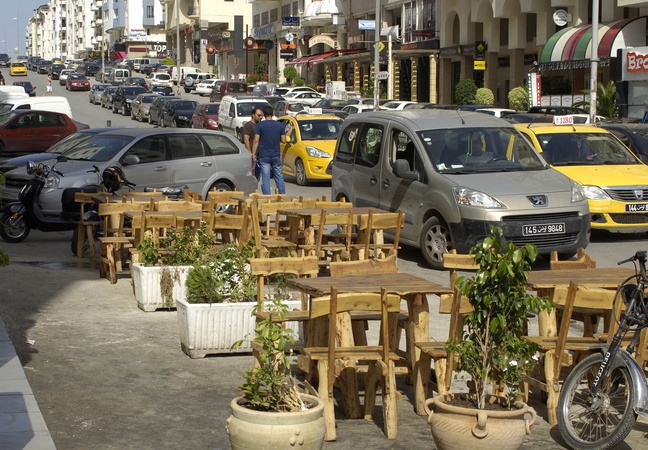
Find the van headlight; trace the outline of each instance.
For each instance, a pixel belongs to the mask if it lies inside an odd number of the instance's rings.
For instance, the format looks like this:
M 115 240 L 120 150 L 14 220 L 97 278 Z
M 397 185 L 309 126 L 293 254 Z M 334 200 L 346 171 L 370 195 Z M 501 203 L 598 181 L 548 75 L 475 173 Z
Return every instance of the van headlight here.
M 581 186 L 584 198 L 596 200 L 612 200 L 609 196 L 604 190 L 597 186 L 589 185 L 583 185 Z M 572 201 L 575 201 L 573 191 L 572 189 Z
M 455 187 L 453 189 L 455 198 L 458 205 L 470 206 L 486 208 L 505 208 L 507 206 L 492 197 L 482 192 L 463 187 Z
M 306 146 L 306 149 L 309 156 L 316 158 L 330 158 L 331 155 L 327 152 L 321 150 L 317 148 L 310 146 Z
M 49 176 L 49 177 L 45 179 L 44 188 L 57 188 L 60 180 L 58 176 Z
M 606 193 L 598 187 L 592 186 L 581 185 L 577 182 L 571 180 L 572 196 L 571 203 L 587 200 L 588 198 L 609 199 Z M 591 189 L 598 191 L 595 195 L 603 195 L 600 197 L 591 197 L 588 191 Z

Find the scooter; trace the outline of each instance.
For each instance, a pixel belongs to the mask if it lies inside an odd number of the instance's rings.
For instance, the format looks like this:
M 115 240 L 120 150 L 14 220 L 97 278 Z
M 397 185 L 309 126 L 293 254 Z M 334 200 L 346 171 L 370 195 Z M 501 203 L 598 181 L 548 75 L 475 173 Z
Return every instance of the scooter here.
M 80 206 L 74 201 L 75 192 L 99 192 L 100 187 L 69 188 L 64 190 L 62 196 L 62 203 L 63 207 L 61 215 L 57 217 L 48 217 L 44 215 L 38 201 L 39 196 L 51 172 L 63 177 L 65 175 L 55 168 L 57 163 L 67 161 L 66 157 L 62 155 L 57 158 L 57 162 L 51 166 L 41 163 L 37 165 L 31 161 L 27 163 L 27 173 L 34 176 L 20 192 L 18 201 L 8 204 L 0 214 L 0 238 L 9 243 L 19 243 L 26 239 L 33 228 L 42 232 L 71 231 L 76 229 L 80 220 Z M 94 170 L 90 171 L 98 173 L 101 187 L 107 188 L 106 184 L 110 184 L 108 191 L 113 193 L 123 185 L 136 186 L 123 178 L 123 172 L 117 167 L 107 168 L 103 175 L 98 167 L 94 166 Z M 106 172 L 111 169 L 111 175 L 116 169 L 121 175 L 119 184 L 104 182 Z M 85 221 L 99 220 L 96 210 L 89 209 L 85 215 Z

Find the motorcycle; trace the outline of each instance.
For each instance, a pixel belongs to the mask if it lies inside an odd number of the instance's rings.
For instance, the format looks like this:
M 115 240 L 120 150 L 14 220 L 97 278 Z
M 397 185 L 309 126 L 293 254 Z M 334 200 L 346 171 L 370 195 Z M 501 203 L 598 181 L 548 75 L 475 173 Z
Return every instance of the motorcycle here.
M 570 448 L 588 450 L 600 450 L 612 448 L 626 438 L 635 424 L 638 415 L 648 418 L 648 383 L 643 370 L 632 355 L 639 341 L 642 330 L 648 326 L 648 303 L 644 293 L 648 279 L 646 275 L 647 251 L 637 251 L 634 256 L 617 264 L 634 262 L 636 274 L 624 280 L 616 292 L 615 301 L 623 301 L 626 309 L 619 322 L 619 326 L 610 344 L 601 344 L 587 350 L 595 352 L 577 364 L 566 379 L 561 390 L 557 408 L 558 424 L 561 435 Z M 624 338 L 628 333 L 632 336 L 626 348 L 623 347 Z
M 95 166 L 91 172 L 97 173 L 100 180 L 99 186 L 92 186 L 81 188 L 69 188 L 64 190 L 62 196 L 62 212 L 60 216 L 54 217 L 44 216 L 38 201 L 39 196 L 52 172 L 63 178 L 63 173 L 56 169 L 56 163 L 67 161 L 66 157 L 61 155 L 51 167 L 42 163 L 37 165 L 31 161 L 27 163 L 27 173 L 34 176 L 22 189 L 17 202 L 12 202 L 5 207 L 0 214 L 0 238 L 9 243 L 19 243 L 26 239 L 32 229 L 47 232 L 76 230 L 80 220 L 80 208 L 74 198 L 76 192 L 99 192 L 101 188 L 113 194 L 124 185 L 134 187 L 135 185 L 124 178 L 122 169 L 115 167 L 107 167 L 102 174 L 99 168 Z M 90 208 L 85 214 L 84 220 L 89 221 L 98 220 L 96 209 Z M 72 250 L 76 255 L 76 239 L 73 235 L 72 244 Z

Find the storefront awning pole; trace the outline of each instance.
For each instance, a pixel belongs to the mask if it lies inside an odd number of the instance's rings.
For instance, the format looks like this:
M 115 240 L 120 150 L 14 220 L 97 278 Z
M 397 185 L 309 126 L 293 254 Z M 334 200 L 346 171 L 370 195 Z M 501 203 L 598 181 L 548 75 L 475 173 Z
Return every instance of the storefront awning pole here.
M 590 124 L 596 124 L 595 120 L 597 103 L 597 90 L 598 84 L 597 80 L 598 58 L 598 36 L 599 14 L 599 1 L 592 1 L 592 20 L 591 63 L 591 77 L 590 100 Z
M 380 42 L 380 0 L 376 0 L 375 32 L 374 62 L 374 111 L 380 111 L 379 100 L 379 86 L 378 73 L 380 70 L 379 62 Z

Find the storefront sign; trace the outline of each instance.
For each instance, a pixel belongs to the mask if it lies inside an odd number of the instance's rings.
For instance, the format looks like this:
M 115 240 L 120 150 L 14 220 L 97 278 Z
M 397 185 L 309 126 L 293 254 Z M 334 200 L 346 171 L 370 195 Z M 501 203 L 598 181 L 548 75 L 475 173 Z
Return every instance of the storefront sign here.
M 361 42 L 363 37 L 362 34 L 357 34 L 359 35 L 349 36 L 347 40 L 348 44 L 349 45 L 350 45 Z
M 524 57 L 524 65 L 531 65 L 536 61 L 538 60 L 537 55 L 538 54 L 525 54 Z
M 130 29 L 130 31 L 128 35 L 128 40 L 131 41 L 145 41 L 147 37 L 147 35 L 146 30 L 142 29 Z
M 282 19 L 282 23 L 283 27 L 299 27 L 300 25 L 300 18 L 298 17 L 283 17 Z
M 509 67 L 510 65 L 510 57 L 506 56 L 508 57 L 502 57 L 498 58 L 498 63 L 499 67 Z
M 375 30 L 375 20 L 358 20 L 358 29 L 361 30 Z
M 262 27 L 257 27 L 252 29 L 252 34 L 254 38 L 259 38 L 267 35 L 273 33 L 273 24 L 269 24 Z
M 486 70 L 486 61 L 484 60 L 474 60 L 473 63 L 473 69 L 478 71 L 482 71 Z
M 590 60 L 571 60 L 563 61 L 543 63 L 538 64 L 541 71 L 558 70 L 586 69 L 590 68 Z M 609 66 L 609 58 L 604 58 L 602 57 L 599 62 L 599 67 L 604 67 Z
M 443 56 L 453 56 L 457 55 L 461 56 L 463 54 L 462 47 L 461 45 L 456 45 L 458 46 L 447 47 L 440 49 L 440 55 Z
M 283 59 L 290 59 L 294 58 L 295 54 L 293 50 L 286 50 L 282 49 L 280 52 L 280 58 Z
M 314 45 L 322 43 L 334 49 L 337 48 L 337 42 L 332 38 L 328 36 L 322 35 L 318 35 L 310 38 L 309 43 L 309 48 L 314 46 Z
M 648 80 L 648 47 L 635 47 L 622 50 L 622 62 L 623 66 L 622 81 L 635 81 L 640 80 L 644 81 Z

